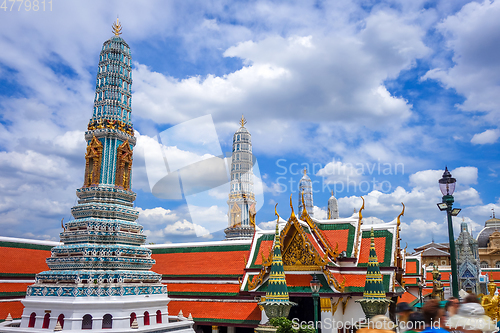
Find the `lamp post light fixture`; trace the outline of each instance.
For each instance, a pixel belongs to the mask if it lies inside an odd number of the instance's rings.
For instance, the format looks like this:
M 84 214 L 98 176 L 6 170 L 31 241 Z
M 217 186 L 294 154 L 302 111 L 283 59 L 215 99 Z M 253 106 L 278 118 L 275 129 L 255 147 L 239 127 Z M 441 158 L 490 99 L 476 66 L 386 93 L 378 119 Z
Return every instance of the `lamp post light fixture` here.
M 314 320 L 315 332 L 318 333 L 318 323 L 317 325 L 318 319 L 318 306 L 319 292 L 321 285 L 321 284 L 315 273 L 314 272 L 313 278 L 310 282 L 310 286 L 311 288 L 314 306 Z
M 441 192 L 443 195 L 442 202 L 437 204 L 439 209 L 447 212 L 448 226 L 449 239 L 451 266 L 451 275 L 452 281 L 451 285 L 453 296 L 458 298 L 458 280 L 456 256 L 453 228 L 452 221 L 452 216 L 457 216 L 462 209 L 457 208 L 453 208 L 454 199 L 453 195 L 455 188 L 456 184 L 456 180 L 451 174 L 446 167 L 442 177 L 439 181 L 439 185 Z

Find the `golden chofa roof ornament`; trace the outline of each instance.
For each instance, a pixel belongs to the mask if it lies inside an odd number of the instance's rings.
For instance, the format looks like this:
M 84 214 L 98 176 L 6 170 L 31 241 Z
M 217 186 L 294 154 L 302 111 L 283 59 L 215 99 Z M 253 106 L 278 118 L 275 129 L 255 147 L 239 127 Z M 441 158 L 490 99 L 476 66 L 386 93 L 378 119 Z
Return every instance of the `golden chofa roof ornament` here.
M 114 35 L 117 36 L 118 36 L 123 33 L 121 32 L 122 28 L 121 23 L 120 25 L 119 20 L 117 17 L 116 23 L 113 23 L 112 27 Z
M 245 127 L 244 126 L 247 122 L 243 115 L 242 116 L 240 121 L 241 127 Z

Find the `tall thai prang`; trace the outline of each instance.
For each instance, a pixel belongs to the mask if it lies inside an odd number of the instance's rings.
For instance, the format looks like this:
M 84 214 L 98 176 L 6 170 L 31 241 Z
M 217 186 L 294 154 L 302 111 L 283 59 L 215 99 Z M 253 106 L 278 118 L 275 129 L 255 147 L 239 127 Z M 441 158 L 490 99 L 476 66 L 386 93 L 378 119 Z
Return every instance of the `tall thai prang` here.
M 360 303 L 367 319 L 369 319 L 376 315 L 384 315 L 387 311 L 388 305 L 392 302 L 387 299 L 380 270 L 375 248 L 374 237 L 374 231 L 372 227 L 371 232 L 371 240 L 368 265 L 364 290 L 362 299 L 355 301 Z
M 161 283 L 161 275 L 150 270 L 155 262 L 151 257 L 151 250 L 143 246 L 146 239 L 141 225 L 137 223 L 138 212 L 133 206 L 136 195 L 131 189 L 131 171 L 134 147 L 136 142 L 131 121 L 131 54 L 129 46 L 120 36 L 121 26 L 118 21 L 113 26 L 114 35 L 104 43 L 100 54 L 93 114 L 85 134 L 87 144 L 85 172 L 83 186 L 77 190 L 78 204 L 71 209 L 74 220 L 67 222 L 60 234 L 61 245 L 52 248 L 50 257 L 46 261 L 50 270 L 36 274 L 35 283 L 28 287 L 26 297 L 22 302 L 25 306 L 19 331 L 29 332 L 41 329 L 76 331 L 87 329 L 111 329 L 115 332 L 129 331 L 132 326 L 138 331 L 151 330 L 158 332 L 171 331 L 192 332 L 193 321 L 169 323 L 167 306 L 169 299 L 166 285 Z
M 273 249 L 273 254 L 271 267 L 266 294 L 265 301 L 258 303 L 263 307 L 268 318 L 287 317 L 292 306 L 297 305 L 296 303 L 290 301 L 286 281 L 285 274 L 283 266 L 281 250 L 279 228 L 279 216 L 275 208 L 276 215 L 278 216 L 276 226 Z
M 304 200 L 303 201 L 299 195 L 298 213 L 299 218 L 303 212 L 303 210 L 307 210 L 309 216 L 313 217 L 313 195 L 312 182 L 310 178 L 307 174 L 307 170 L 305 167 L 303 171 L 303 176 L 299 182 L 299 193 L 303 193 Z
M 252 239 L 255 229 L 256 202 L 254 193 L 253 176 L 253 168 L 254 158 L 252 152 L 251 134 L 245 127 L 246 121 L 243 115 L 240 121 L 240 127 L 233 136 L 233 140 L 231 164 L 231 180 L 230 185 L 231 187 L 228 200 L 228 228 L 225 229 L 226 239 L 230 239 L 234 240 L 241 239 Z

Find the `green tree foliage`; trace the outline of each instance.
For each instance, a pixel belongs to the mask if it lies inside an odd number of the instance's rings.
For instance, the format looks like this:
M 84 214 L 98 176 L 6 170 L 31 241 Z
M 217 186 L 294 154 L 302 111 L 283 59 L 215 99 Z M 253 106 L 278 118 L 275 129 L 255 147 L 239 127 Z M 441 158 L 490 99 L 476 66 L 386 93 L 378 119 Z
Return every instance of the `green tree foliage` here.
M 270 324 L 275 327 L 277 327 L 277 332 L 275 333 L 315 333 L 315 331 L 314 327 L 296 327 L 295 329 L 293 322 L 285 317 L 280 317 L 278 318 L 274 318 L 270 319 Z

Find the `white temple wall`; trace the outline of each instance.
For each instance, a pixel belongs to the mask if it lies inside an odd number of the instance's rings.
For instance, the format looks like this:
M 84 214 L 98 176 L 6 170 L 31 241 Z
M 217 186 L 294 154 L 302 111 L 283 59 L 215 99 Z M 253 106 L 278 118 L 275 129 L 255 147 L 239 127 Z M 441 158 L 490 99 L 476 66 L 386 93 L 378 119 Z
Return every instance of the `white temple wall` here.
M 135 313 L 139 327 L 144 327 L 144 312 L 149 312 L 150 321 L 150 325 L 156 325 L 156 311 L 160 310 L 162 313 L 162 324 L 168 323 L 168 309 L 167 305 L 170 300 L 166 295 L 160 296 L 156 299 L 150 299 L 150 297 L 139 296 L 119 297 L 91 297 L 83 299 L 78 299 L 69 306 L 67 297 L 58 297 L 50 298 L 46 297 L 38 299 L 28 298 L 22 301 L 25 306 L 22 317 L 21 323 L 21 327 L 27 328 L 29 323 L 31 313 L 36 312 L 36 317 L 35 328 L 42 328 L 44 318 L 46 311 L 50 311 L 50 321 L 48 329 L 53 330 L 57 323 L 58 318 L 60 314 L 64 314 L 64 330 L 81 330 L 83 317 L 89 313 L 92 317 L 92 329 L 101 329 L 104 315 L 108 314 L 112 314 L 112 328 L 130 328 L 130 316 L 133 311 Z

